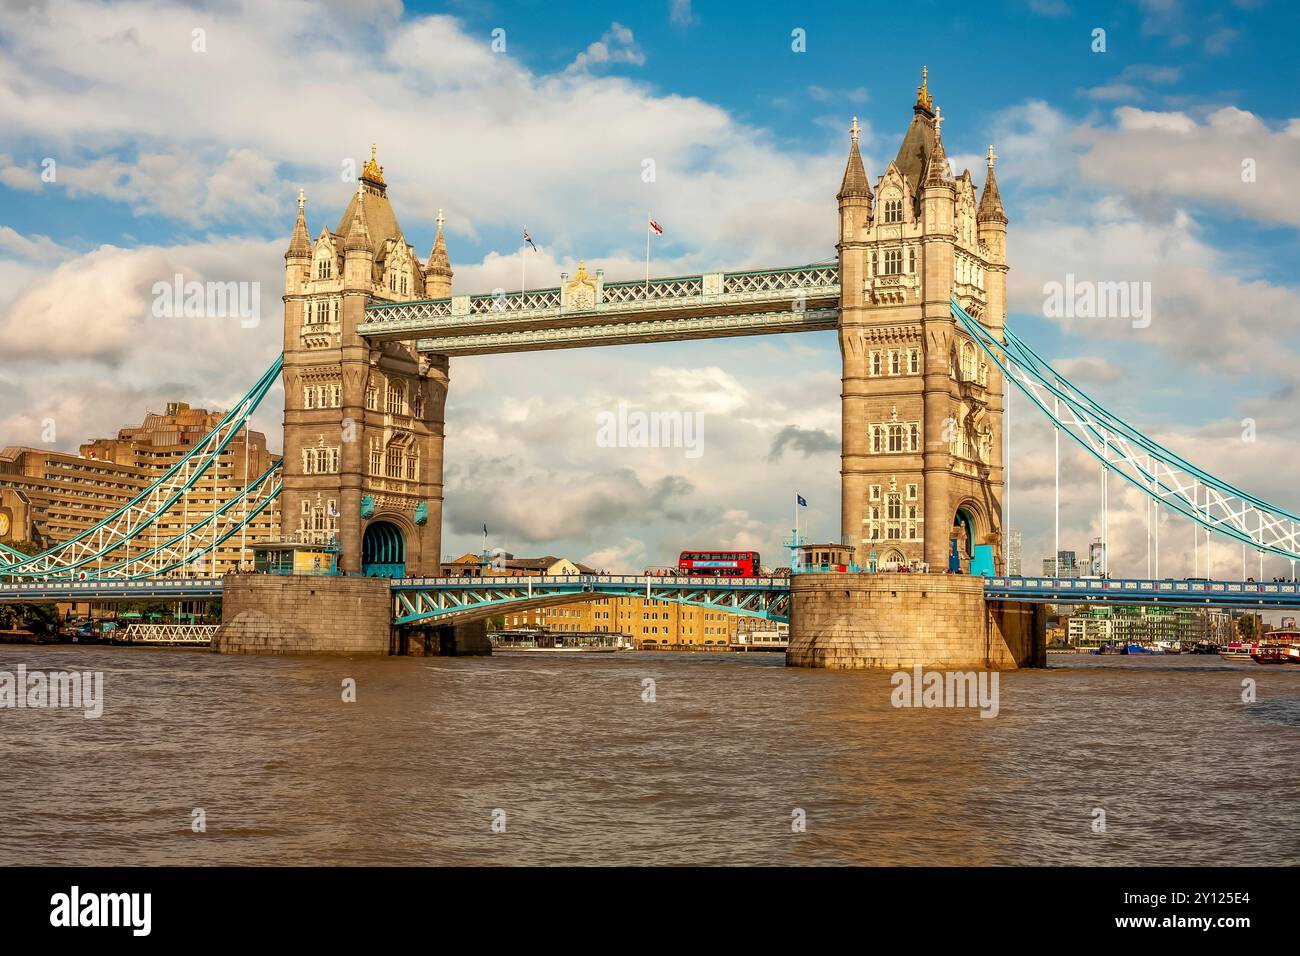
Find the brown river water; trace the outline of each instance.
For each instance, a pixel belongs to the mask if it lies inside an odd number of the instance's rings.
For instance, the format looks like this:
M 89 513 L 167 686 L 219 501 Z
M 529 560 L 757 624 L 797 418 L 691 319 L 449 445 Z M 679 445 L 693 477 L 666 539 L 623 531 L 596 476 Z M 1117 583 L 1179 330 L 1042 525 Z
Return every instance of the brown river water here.
M 190 650 L 0 646 L 0 669 L 103 671 L 105 710 L 98 720 L 73 710 L 0 709 L 0 864 L 631 864 L 905 864 L 1300 864 L 1300 667 L 1228 663 L 1213 657 L 1144 658 L 1052 656 L 1049 669 L 1001 673 L 998 716 L 984 720 L 976 710 L 894 708 L 889 673 L 786 669 L 781 654 L 501 654 L 485 659 L 399 658 L 362 660 L 231 657 Z M 1257 702 L 1242 703 L 1242 679 L 1255 679 Z M 356 680 L 356 703 L 341 700 L 346 678 Z M 193 810 L 206 814 L 206 832 L 192 832 Z M 654 702 L 643 701 L 646 677 L 654 681 Z M 1094 832 L 1098 809 L 1105 812 L 1105 832 Z

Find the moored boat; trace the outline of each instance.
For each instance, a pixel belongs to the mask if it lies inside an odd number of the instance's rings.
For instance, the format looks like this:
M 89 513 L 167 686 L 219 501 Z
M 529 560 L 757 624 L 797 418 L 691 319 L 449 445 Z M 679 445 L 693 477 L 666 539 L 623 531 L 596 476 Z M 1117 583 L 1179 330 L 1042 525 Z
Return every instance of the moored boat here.
M 1254 646 L 1249 658 L 1260 664 L 1280 664 L 1287 663 L 1289 649 L 1286 645 L 1274 644 L 1262 644 Z

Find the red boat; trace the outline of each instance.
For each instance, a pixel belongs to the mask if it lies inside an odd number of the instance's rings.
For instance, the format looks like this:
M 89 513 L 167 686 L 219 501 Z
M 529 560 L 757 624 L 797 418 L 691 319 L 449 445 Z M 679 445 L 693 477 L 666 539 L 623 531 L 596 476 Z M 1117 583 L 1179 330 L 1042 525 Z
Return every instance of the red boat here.
M 1251 659 L 1260 664 L 1286 664 L 1290 659 L 1289 653 L 1292 648 L 1287 645 L 1275 644 L 1261 644 L 1254 646 L 1250 654 Z

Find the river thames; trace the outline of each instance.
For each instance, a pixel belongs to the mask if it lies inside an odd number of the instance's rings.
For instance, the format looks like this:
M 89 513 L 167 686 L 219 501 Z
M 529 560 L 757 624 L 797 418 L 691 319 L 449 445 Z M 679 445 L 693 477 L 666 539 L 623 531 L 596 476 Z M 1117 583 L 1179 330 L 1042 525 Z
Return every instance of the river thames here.
M 786 669 L 781 654 L 499 654 L 491 658 L 365 659 L 233 657 L 186 650 L 3 646 L 0 669 L 104 671 L 104 716 L 88 720 L 77 710 L 0 709 L 0 864 L 622 864 L 880 865 L 1123 864 L 1300 864 L 1300 667 L 1226 663 L 1215 657 L 1119 658 L 1052 656 L 1050 668 L 1001 673 L 999 714 L 983 720 L 977 710 L 895 709 L 888 673 Z M 1244 677 L 1257 681 L 1255 703 L 1242 702 Z M 347 678 L 356 680 L 356 703 L 342 700 Z M 196 809 L 204 813 L 206 833 L 191 829 Z

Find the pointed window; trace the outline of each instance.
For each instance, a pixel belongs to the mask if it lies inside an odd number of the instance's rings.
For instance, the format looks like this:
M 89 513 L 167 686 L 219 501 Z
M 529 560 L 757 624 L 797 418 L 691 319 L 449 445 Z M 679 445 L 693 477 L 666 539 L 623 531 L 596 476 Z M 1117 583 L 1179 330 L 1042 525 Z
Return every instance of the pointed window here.
M 887 224 L 903 222 L 902 207 L 902 199 L 887 199 L 884 204 L 884 222 Z

